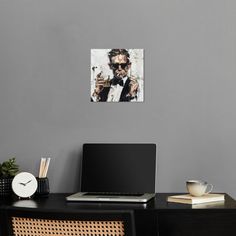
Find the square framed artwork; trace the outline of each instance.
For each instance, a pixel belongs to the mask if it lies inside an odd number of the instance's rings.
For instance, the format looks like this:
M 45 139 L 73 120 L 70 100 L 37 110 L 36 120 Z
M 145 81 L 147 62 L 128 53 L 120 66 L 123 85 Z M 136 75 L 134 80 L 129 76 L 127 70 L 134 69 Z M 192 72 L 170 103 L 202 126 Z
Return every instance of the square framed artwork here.
M 92 102 L 144 102 L 144 49 L 91 49 L 91 78 L 90 80 L 91 84 L 90 97 Z

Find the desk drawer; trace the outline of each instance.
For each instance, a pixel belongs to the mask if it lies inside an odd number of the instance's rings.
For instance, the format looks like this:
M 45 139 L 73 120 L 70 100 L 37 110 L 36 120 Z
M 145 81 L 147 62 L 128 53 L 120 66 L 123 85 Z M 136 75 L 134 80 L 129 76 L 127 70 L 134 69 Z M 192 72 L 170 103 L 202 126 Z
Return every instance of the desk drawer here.
M 135 218 L 136 232 L 136 236 L 158 236 L 158 223 L 157 214 L 153 211 L 135 211 Z
M 229 235 L 236 235 L 236 213 L 226 212 L 204 212 L 194 211 L 190 213 L 175 213 L 171 212 L 167 213 L 162 213 L 158 214 L 159 230 L 160 236 L 202 236 L 208 236 L 212 235 L 216 236 Z

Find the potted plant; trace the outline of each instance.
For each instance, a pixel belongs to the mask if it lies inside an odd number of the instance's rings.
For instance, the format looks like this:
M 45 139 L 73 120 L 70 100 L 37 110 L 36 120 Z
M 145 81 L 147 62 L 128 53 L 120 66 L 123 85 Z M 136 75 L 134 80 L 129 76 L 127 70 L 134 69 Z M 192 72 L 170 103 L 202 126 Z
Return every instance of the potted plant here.
M 11 184 L 13 179 L 13 178 L 19 170 L 19 166 L 16 163 L 15 157 L 10 159 L 0 164 L 0 196 L 6 196 L 11 194 L 12 192 Z

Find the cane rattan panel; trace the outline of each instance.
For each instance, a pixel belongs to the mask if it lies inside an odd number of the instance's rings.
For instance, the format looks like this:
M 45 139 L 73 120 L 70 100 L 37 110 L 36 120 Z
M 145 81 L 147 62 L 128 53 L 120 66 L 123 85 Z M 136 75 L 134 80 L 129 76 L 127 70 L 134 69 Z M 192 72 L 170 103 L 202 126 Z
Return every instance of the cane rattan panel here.
M 91 221 L 69 220 L 63 220 L 35 219 L 19 217 L 12 217 L 12 225 L 14 236 L 55 236 L 53 235 L 62 236 L 125 236 L 124 227 L 124 221 Z

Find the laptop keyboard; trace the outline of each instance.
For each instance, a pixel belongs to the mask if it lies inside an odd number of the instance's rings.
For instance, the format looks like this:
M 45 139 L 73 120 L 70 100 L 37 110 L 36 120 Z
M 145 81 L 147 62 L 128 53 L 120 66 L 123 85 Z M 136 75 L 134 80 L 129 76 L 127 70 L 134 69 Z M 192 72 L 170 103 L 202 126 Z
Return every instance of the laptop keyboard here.
M 116 192 L 88 192 L 83 195 L 86 196 L 84 195 L 89 196 L 98 196 L 96 195 L 103 196 L 137 196 L 135 197 L 141 196 L 144 194 L 142 193 L 132 193 Z

